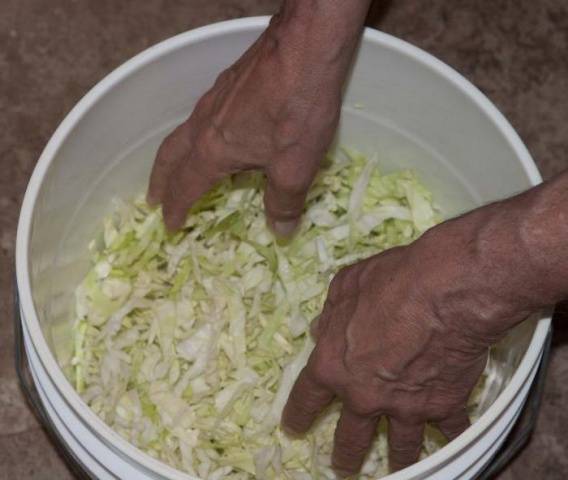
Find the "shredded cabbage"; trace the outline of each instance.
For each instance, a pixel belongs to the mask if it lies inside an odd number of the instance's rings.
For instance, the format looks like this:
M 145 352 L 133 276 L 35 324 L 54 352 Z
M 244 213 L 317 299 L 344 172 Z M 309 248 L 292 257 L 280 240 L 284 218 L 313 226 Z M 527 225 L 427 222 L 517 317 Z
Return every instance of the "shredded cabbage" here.
M 264 224 L 261 174 L 238 175 L 222 183 L 194 205 L 181 232 L 171 235 L 165 231 L 159 209 L 152 209 L 140 198 L 128 204 L 117 200 L 113 214 L 103 222 L 102 234 L 91 243 L 92 267 L 76 291 L 76 320 L 74 332 L 73 382 L 83 399 L 108 425 L 141 450 L 179 469 L 205 479 L 335 479 L 330 463 L 334 429 L 340 409 L 333 404 L 311 433 L 302 439 L 290 439 L 279 430 L 279 419 L 291 387 L 313 348 L 308 324 L 321 310 L 331 276 L 341 267 L 391 247 L 409 243 L 438 221 L 430 194 L 410 170 L 381 174 L 375 158 L 368 160 L 359 153 L 345 150 L 329 160 L 310 191 L 301 230 L 290 243 L 277 242 Z M 384 424 L 359 478 L 368 479 L 387 474 Z M 431 434 L 425 445 L 425 454 L 438 448 L 442 442 Z

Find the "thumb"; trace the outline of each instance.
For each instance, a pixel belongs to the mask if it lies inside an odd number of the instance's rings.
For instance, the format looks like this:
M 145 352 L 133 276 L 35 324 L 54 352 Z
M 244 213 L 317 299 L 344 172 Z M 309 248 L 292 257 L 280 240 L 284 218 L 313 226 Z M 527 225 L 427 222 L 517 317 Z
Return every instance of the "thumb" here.
M 278 235 L 285 237 L 291 236 L 299 225 L 307 193 L 315 176 L 316 169 L 311 167 L 309 161 L 305 162 L 297 158 L 291 162 L 281 161 L 270 167 L 267 171 L 267 182 L 265 187 L 264 200 L 267 222 L 271 229 Z

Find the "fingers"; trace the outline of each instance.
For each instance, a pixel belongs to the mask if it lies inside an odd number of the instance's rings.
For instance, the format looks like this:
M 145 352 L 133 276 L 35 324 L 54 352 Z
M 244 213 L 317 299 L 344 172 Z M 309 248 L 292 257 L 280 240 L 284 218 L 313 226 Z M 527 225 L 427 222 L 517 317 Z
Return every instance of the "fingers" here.
M 345 408 L 343 409 L 335 431 L 334 447 L 332 457 L 332 467 L 339 476 L 346 477 L 357 474 L 360 470 L 364 462 L 366 456 L 375 436 L 378 421 L 378 417 L 363 417 L 353 413 Z
M 298 227 L 303 210 L 307 193 L 317 170 L 313 168 L 311 159 L 290 158 L 290 159 L 280 161 L 268 169 L 264 197 L 264 201 L 268 224 L 276 234 L 286 237 L 291 236 Z
M 197 166 L 197 162 L 192 161 L 192 157 L 187 158 L 189 159 L 184 160 L 182 168 L 175 175 L 171 175 L 168 184 L 168 189 L 165 195 L 162 206 L 164 221 L 168 230 L 175 231 L 182 227 L 185 221 L 189 208 L 219 180 L 223 176 L 221 172 L 211 172 L 207 174 L 200 171 Z
M 470 425 L 470 421 L 468 415 L 464 410 L 458 413 L 453 415 L 442 421 L 437 422 L 437 426 L 444 436 L 450 441 L 457 437 L 467 429 Z
M 333 279 L 328 290 L 328 293 L 321 313 L 314 317 L 310 324 L 310 333 L 313 339 L 317 342 L 332 323 L 330 318 L 334 317 L 336 318 L 335 325 L 337 326 L 345 324 L 341 320 L 337 321 L 337 317 L 342 318 L 349 318 L 350 314 L 345 309 L 349 307 L 344 303 L 337 303 L 338 297 L 341 293 L 339 284 L 342 282 L 339 279 L 346 276 L 337 274 Z M 340 273 L 344 272 L 344 268 Z
M 269 178 L 266 184 L 264 197 L 265 207 L 268 223 L 272 230 L 277 234 L 284 237 L 288 237 L 292 235 L 298 227 L 302 213 L 307 191 L 291 191 L 281 187 L 279 184 Z
M 418 460 L 423 441 L 424 423 L 410 423 L 399 420 L 389 416 L 388 438 L 389 448 L 389 464 L 392 471 L 400 470 L 414 463 Z
M 319 336 L 320 320 L 321 314 L 317 314 L 312 320 L 309 327 L 311 336 L 314 341 L 318 341 L 317 340 Z
M 170 176 L 174 168 L 181 160 L 189 155 L 190 150 L 190 146 L 188 130 L 188 123 L 183 123 L 176 128 L 162 143 L 159 148 L 152 169 L 147 197 L 147 200 L 150 205 L 156 205 L 163 202 L 166 193 L 168 189 L 168 184 Z
M 307 368 L 304 368 L 300 374 L 293 387 L 282 415 L 282 425 L 283 429 L 292 434 L 303 434 L 309 429 L 319 414 L 334 398 L 334 394 L 330 391 L 313 380 L 313 379 Z
M 330 322 L 330 318 L 324 308 L 324 311 L 312 319 L 309 329 L 310 329 L 310 334 L 313 340 L 316 342 L 320 339 L 327 329 Z
M 161 203 L 166 226 L 171 232 L 183 227 L 188 210 L 198 198 L 205 193 L 223 176 L 223 172 L 217 172 L 213 167 L 214 163 L 208 158 L 204 160 L 199 152 L 205 151 L 204 147 L 195 149 L 190 142 L 190 122 L 186 121 L 175 129 L 162 143 L 158 151 L 151 175 L 147 198 L 149 204 L 154 205 Z

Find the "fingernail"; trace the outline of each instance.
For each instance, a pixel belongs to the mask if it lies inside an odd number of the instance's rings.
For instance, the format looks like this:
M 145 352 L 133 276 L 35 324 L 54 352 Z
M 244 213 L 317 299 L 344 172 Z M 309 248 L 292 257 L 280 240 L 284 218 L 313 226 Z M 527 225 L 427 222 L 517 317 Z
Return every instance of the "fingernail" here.
M 273 226 L 274 232 L 278 235 L 284 237 L 291 237 L 298 227 L 299 221 L 295 219 L 296 220 L 278 221 L 274 221 Z

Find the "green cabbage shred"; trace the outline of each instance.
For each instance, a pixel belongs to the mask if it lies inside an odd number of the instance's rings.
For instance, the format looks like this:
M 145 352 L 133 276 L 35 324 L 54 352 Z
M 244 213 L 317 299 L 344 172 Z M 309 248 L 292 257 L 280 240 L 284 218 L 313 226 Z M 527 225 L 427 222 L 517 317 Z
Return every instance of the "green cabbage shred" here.
M 328 161 L 309 192 L 300 232 L 288 243 L 275 239 L 265 225 L 262 197 L 263 177 L 257 173 L 238 175 L 219 184 L 192 208 L 183 229 L 174 235 L 166 232 L 159 209 L 151 209 L 141 197 L 131 202 L 116 201 L 113 213 L 104 220 L 101 235 L 90 243 L 92 267 L 76 291 L 76 319 L 74 329 L 73 384 L 90 408 L 118 433 L 144 452 L 174 467 L 204 479 L 334 479 L 329 460 L 340 406 L 333 404 L 311 433 L 301 439 L 290 439 L 279 428 L 280 415 L 294 381 L 313 348 L 308 324 L 321 310 L 331 278 L 341 267 L 389 248 L 410 243 L 438 221 L 431 194 L 409 170 L 382 175 L 375 159 L 344 149 Z M 387 473 L 384 424 L 359 478 L 372 479 Z M 441 441 L 429 435 L 424 454 L 439 448 Z

